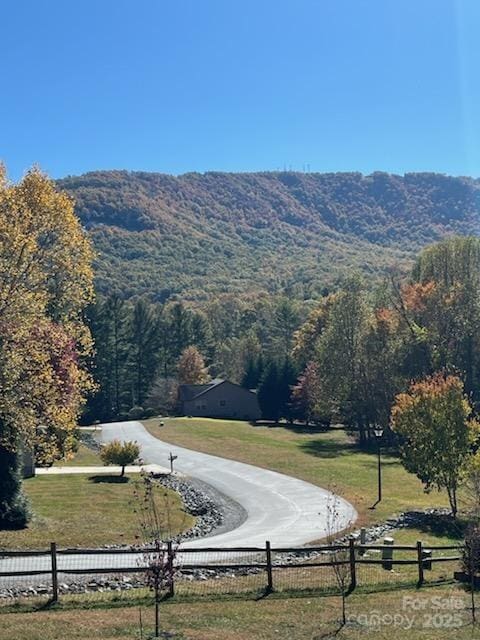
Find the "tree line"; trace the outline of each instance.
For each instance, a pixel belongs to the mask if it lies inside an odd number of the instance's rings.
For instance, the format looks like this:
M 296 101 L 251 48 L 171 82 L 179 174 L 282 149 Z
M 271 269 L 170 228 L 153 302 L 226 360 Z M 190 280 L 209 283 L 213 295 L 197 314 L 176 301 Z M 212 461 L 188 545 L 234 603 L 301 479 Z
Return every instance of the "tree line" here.
M 299 420 L 307 424 L 338 420 L 357 435 L 361 445 L 367 444 L 375 425 L 381 424 L 388 440 L 396 440 L 406 467 L 418 475 L 427 488 L 446 487 L 454 513 L 460 472 L 469 462 L 471 484 L 479 474 L 477 420 L 480 401 L 480 239 L 472 237 L 452 237 L 422 250 L 408 279 L 392 275 L 378 286 L 353 273 L 332 291 L 324 290 L 317 301 L 295 301 L 286 296 L 257 295 L 249 300 L 230 294 L 216 296 L 201 304 L 161 303 L 144 298 L 125 300 L 116 295 L 94 299 L 92 262 L 93 254 L 88 237 L 75 216 L 72 201 L 36 169 L 12 186 L 0 171 L 0 469 L 0 526 L 21 526 L 29 518 L 19 479 L 22 451 L 35 447 L 37 459 L 46 462 L 69 455 L 75 445 L 75 430 L 81 411 L 84 422 L 146 415 L 175 409 L 176 390 L 181 383 L 198 383 L 220 376 L 256 390 L 265 420 Z
M 407 469 L 417 474 L 426 488 L 446 488 L 453 513 L 457 512 L 457 491 L 466 467 L 476 468 L 471 459 L 476 453 L 479 428 L 476 418 L 480 401 L 480 240 L 472 237 L 452 237 L 421 251 L 407 280 L 394 274 L 373 288 L 354 272 L 334 291 L 327 291 L 312 307 L 281 297 L 264 297 L 248 304 L 230 296 L 211 300 L 205 307 L 189 307 L 179 303 L 162 305 L 139 298 L 134 304 L 115 297 L 100 300 L 91 310 L 91 327 L 97 349 L 94 372 L 101 390 L 89 403 L 90 418 L 137 417 L 163 412 L 175 412 L 177 387 L 182 383 L 203 383 L 211 377 L 225 377 L 257 392 L 263 419 L 297 421 L 307 424 L 339 422 L 356 435 L 361 446 L 367 446 L 376 426 L 383 427 L 385 443 L 395 444 Z
M 92 373 L 98 385 L 98 391 L 90 397 L 83 419 L 87 422 L 148 415 L 164 411 L 175 411 L 175 388 L 180 383 L 199 383 L 212 378 L 224 378 L 253 389 L 265 383 L 265 403 L 269 403 L 267 386 L 283 385 L 283 407 L 272 406 L 271 418 L 278 419 L 285 415 L 290 396 L 290 386 L 295 382 L 297 372 L 291 356 L 294 334 L 308 314 L 308 306 L 281 296 L 273 297 L 261 296 L 248 301 L 229 295 L 221 296 L 210 301 L 202 307 L 189 306 L 181 302 L 163 304 L 142 298 L 130 302 L 115 295 L 98 298 L 88 311 L 88 321 L 95 343 L 95 354 L 91 362 Z
M 479 428 L 476 419 L 480 402 L 480 239 L 472 237 L 452 237 L 422 250 L 408 279 L 392 275 L 378 286 L 353 273 L 332 291 L 324 290 L 318 300 L 298 302 L 286 296 L 257 295 L 248 300 L 231 294 L 215 296 L 201 304 L 162 303 L 143 298 L 125 300 L 116 295 L 94 299 L 92 261 L 94 256 L 86 233 L 75 216 L 72 201 L 36 169 L 12 186 L 0 171 L 0 463 L 0 526 L 22 526 L 29 516 L 19 480 L 22 450 L 35 447 L 38 460 L 47 462 L 70 455 L 75 445 L 75 431 L 80 413 L 84 422 L 143 416 L 161 411 L 174 411 L 177 384 L 202 382 L 220 376 L 256 390 L 264 419 L 312 422 L 339 421 L 357 435 L 361 444 L 368 444 L 374 424 L 383 426 L 388 440 L 396 440 L 405 466 L 418 475 L 427 488 L 446 486 L 454 513 L 460 472 L 469 462 L 471 483 L 475 484 L 480 463 L 476 458 Z
M 212 378 L 223 377 L 257 391 L 264 418 L 325 422 L 336 421 L 344 423 L 356 433 L 361 443 L 367 443 L 374 424 L 381 424 L 388 430 L 391 408 L 396 395 L 406 389 L 411 380 L 418 380 L 441 370 L 455 371 L 462 378 L 466 393 L 476 406 L 480 400 L 480 252 L 478 238 L 450 238 L 420 252 L 409 279 L 398 279 L 394 274 L 373 288 L 356 273 L 348 276 L 334 292 L 327 291 L 316 303 L 303 303 L 284 297 L 261 297 L 249 302 L 227 295 L 212 299 L 203 306 L 188 306 L 180 302 L 161 304 L 141 298 L 132 303 L 115 296 L 99 299 L 89 312 L 91 330 L 97 347 L 92 370 L 101 390 L 89 401 L 87 419 L 106 419 L 125 416 L 130 412 L 157 411 L 179 379 L 179 365 L 186 348 L 195 346 L 202 361 L 199 368 Z

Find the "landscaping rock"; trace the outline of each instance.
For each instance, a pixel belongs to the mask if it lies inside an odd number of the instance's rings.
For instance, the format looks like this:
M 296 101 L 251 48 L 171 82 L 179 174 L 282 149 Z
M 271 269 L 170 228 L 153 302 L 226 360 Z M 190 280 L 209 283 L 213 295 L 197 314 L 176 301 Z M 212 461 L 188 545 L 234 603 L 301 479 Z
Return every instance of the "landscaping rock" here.
M 198 487 L 193 487 L 188 480 L 174 476 L 159 476 L 154 479 L 163 486 L 179 493 L 183 500 L 185 508 L 190 513 L 199 513 L 195 527 L 177 537 L 176 542 L 201 536 L 215 529 L 223 520 L 222 512 L 211 498 Z M 424 511 L 408 511 L 367 528 L 365 534 L 366 543 L 372 543 L 398 529 L 411 528 L 421 528 L 441 523 L 446 527 L 451 519 L 451 515 L 447 509 L 428 509 Z M 71 582 L 62 582 L 59 586 L 60 594 L 71 593 L 76 594 L 93 592 L 116 591 L 120 592 L 136 588 L 148 586 L 144 576 L 140 575 L 116 576 L 88 575 Z M 246 567 L 219 569 L 213 566 L 207 569 L 176 570 L 174 581 L 205 581 L 227 577 L 231 578 L 258 574 L 264 572 L 264 568 Z M 41 583 L 35 586 L 20 586 L 0 589 L 0 599 L 5 600 L 23 598 L 42 595 L 52 596 L 52 587 Z M 326 551 L 316 551 L 305 546 L 305 550 L 289 553 L 273 554 L 272 565 L 283 564 L 295 565 L 330 553 Z M 334 540 L 337 544 L 347 543 L 351 533 Z M 255 561 L 261 563 L 265 562 L 264 554 L 259 553 Z

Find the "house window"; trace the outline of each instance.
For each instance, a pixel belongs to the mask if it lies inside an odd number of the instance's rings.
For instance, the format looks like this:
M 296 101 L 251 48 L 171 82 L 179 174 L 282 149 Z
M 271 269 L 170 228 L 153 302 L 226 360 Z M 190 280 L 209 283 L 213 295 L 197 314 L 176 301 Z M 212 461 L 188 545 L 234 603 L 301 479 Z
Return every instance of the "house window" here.
M 225 407 L 226 406 L 226 402 L 225 400 L 221 400 L 220 399 L 219 404 L 221 407 Z
M 195 408 L 198 410 L 205 410 L 207 407 L 205 403 L 196 403 Z

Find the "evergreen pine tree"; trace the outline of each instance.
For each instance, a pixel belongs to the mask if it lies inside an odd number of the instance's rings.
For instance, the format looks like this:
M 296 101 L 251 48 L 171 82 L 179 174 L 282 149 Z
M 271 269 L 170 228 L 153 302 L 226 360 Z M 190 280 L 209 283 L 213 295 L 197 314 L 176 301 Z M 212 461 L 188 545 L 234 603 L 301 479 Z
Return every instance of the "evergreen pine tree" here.
M 291 404 L 292 388 L 296 381 L 297 377 L 297 372 L 290 358 L 286 358 L 279 372 L 278 392 L 280 408 L 280 416 L 285 418 L 291 422 L 293 418 L 293 410 Z
M 255 389 L 258 387 L 262 374 L 260 357 L 255 357 L 249 356 L 246 363 L 245 368 L 244 374 L 242 378 L 241 384 L 243 388 L 250 389 Z
M 263 418 L 277 422 L 281 414 L 281 399 L 279 395 L 279 371 L 276 362 L 272 361 L 267 364 L 258 389 L 258 399 Z
M 129 336 L 130 348 L 129 361 L 131 377 L 132 405 L 142 406 L 155 376 L 157 365 L 157 350 L 158 327 L 153 305 L 143 299 L 139 299 L 135 304 L 131 318 Z

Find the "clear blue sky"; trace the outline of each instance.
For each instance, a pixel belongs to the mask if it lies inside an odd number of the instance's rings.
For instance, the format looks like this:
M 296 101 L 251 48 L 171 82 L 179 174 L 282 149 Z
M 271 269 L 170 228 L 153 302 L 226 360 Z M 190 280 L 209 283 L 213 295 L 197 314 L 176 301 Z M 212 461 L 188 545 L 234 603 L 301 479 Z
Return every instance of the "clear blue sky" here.
M 7 165 L 11 177 L 17 178 L 34 162 L 55 177 L 98 169 L 118 168 L 176 173 L 212 170 L 238 171 L 310 168 L 314 171 L 433 171 L 480 176 L 480 0 L 43 0 L 4 0 L 0 20 L 0 157 Z

